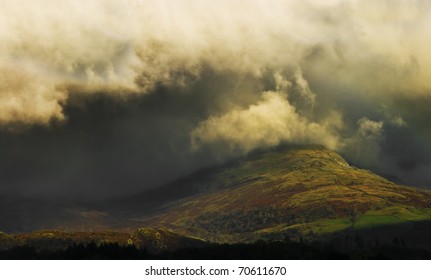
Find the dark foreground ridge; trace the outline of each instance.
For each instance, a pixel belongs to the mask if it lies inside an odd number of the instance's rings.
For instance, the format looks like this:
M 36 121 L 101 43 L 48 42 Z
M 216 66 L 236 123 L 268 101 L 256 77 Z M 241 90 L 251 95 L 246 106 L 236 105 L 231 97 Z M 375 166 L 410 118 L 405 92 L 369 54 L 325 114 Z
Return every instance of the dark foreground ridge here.
M 0 259 L 43 259 L 47 260 L 66 259 L 110 259 L 115 260 L 150 259 L 156 260 L 171 259 L 222 259 L 227 260 L 260 259 L 290 259 L 295 260 L 318 259 L 330 259 L 334 260 L 351 259 L 431 259 L 431 251 L 409 247 L 402 238 L 394 238 L 390 244 L 371 242 L 360 235 L 355 235 L 344 235 L 343 238 L 334 239 L 328 242 L 316 241 L 309 242 L 301 240 L 300 242 L 291 241 L 287 239 L 283 241 L 266 241 L 260 240 L 253 243 L 221 244 L 207 243 L 199 246 L 182 248 L 171 251 L 167 249 L 159 251 L 149 250 L 145 247 L 132 244 L 108 243 L 98 243 L 94 241 L 83 243 L 73 241 L 70 245 L 62 248 L 49 245 L 50 249 L 41 249 L 39 244 L 14 246 L 8 249 L 0 250 Z

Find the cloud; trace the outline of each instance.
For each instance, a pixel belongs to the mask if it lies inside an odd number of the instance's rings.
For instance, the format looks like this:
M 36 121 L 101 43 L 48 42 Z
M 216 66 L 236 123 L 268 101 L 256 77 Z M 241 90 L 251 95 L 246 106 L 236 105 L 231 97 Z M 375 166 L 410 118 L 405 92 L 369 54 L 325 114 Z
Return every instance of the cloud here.
M 382 132 L 383 128 L 383 122 L 381 121 L 372 121 L 365 117 L 362 118 L 357 121 L 359 127 L 358 130 L 358 135 L 361 137 L 368 139 L 373 139 L 381 137 Z
M 266 148 L 276 146 L 283 142 L 294 143 L 315 143 L 322 144 L 332 149 L 336 149 L 340 148 L 340 140 L 337 135 L 336 131 L 342 125 L 341 120 L 339 115 L 334 113 L 331 117 L 320 123 L 313 122 L 298 114 L 295 108 L 289 102 L 285 93 L 272 91 L 263 92 L 261 100 L 245 109 L 235 109 L 219 116 L 213 116 L 199 124 L 192 132 L 192 146 L 195 150 L 204 145 L 212 145 L 216 146 L 219 153 L 247 153 L 257 148 Z
M 0 95 L 3 100 L 12 94 L 19 104 L 33 101 L 47 108 L 44 118 L 38 110 L 27 110 L 25 106 L 15 106 L 12 113 L 3 114 L 2 123 L 24 122 L 37 123 L 64 118 L 61 109 L 52 109 L 55 103 L 61 106 L 71 94 L 89 95 L 103 91 L 109 94 L 124 96 L 151 92 L 157 85 L 186 86 L 190 81 L 198 78 L 204 69 L 209 67 L 220 72 L 230 71 L 248 73 L 261 77 L 268 70 L 274 73 L 290 69 L 303 69 L 310 75 L 314 75 L 348 89 L 362 90 L 367 93 L 420 95 L 428 94 L 431 63 L 427 42 L 430 38 L 428 27 L 431 20 L 429 1 L 392 2 L 382 1 L 331 1 L 323 3 L 312 1 L 220 1 L 210 4 L 205 1 L 151 1 L 139 0 L 57 1 L 49 0 L 23 1 L 1 0 L 0 62 L 13 68 L 16 75 L 32 75 L 33 79 L 21 80 L 28 85 L 20 86 L 8 79 L 7 90 L 0 91 Z M 302 72 L 296 72 L 296 84 L 302 88 L 301 93 L 313 102 L 315 98 Z M 49 82 L 45 89 L 32 91 L 33 81 Z
M 12 120 L 17 122 L 26 123 L 47 123 L 52 119 L 64 120 L 61 103 L 65 102 L 67 97 L 64 91 L 57 89 L 51 81 L 43 79 L 30 73 L 25 72 L 21 69 L 17 71 L 13 68 L 1 67 L 0 72 L 0 125 L 7 123 Z
M 159 84 L 179 86 L 184 85 L 191 76 L 198 77 L 205 65 L 220 71 L 230 70 L 257 73 L 270 65 L 280 54 L 281 42 L 273 45 L 271 38 L 282 31 L 282 26 L 275 24 L 268 13 L 279 7 L 286 7 L 285 3 L 274 3 L 269 5 L 257 2 L 253 5 L 242 7 L 240 1 L 213 3 L 208 10 L 208 4 L 200 1 L 181 2 L 165 1 L 161 2 L 132 0 L 121 2 L 112 0 L 104 1 L 64 1 L 40 0 L 29 2 L 21 2 L 2 0 L 0 39 L 3 43 L 0 47 L 0 61 L 13 67 L 17 75 L 24 75 L 29 72 L 37 80 L 41 82 L 49 81 L 50 85 L 43 91 L 32 91 L 32 80 L 21 80 L 28 85 L 20 86 L 6 79 L 9 94 L 2 89 L 0 94 L 4 99 L 13 94 L 18 103 L 24 103 L 29 99 L 39 103 L 46 99 L 46 107 L 50 108 L 52 102 L 60 104 L 65 100 L 64 95 L 77 94 L 89 95 L 101 91 L 120 96 L 131 94 L 147 93 Z M 41 118 L 40 113 L 21 107 L 14 108 L 14 113 L 3 117 L 3 123 L 24 122 L 48 122 L 50 118 L 65 118 L 60 111 L 46 110 L 47 117 Z M 253 14 L 259 11 L 259 7 L 264 7 L 268 11 L 255 15 L 272 26 L 257 27 Z M 57 95 L 56 88 L 62 88 L 63 95 Z M 291 58 L 295 55 L 287 52 L 284 59 Z
M 361 117 L 356 124 L 356 131 L 349 137 L 344 140 L 345 145 L 343 148 L 343 152 L 348 156 L 350 160 L 356 163 L 363 164 L 369 167 L 378 168 L 382 162 L 382 154 L 381 145 L 384 139 L 384 122 L 371 120 L 366 117 Z
M 306 100 L 312 107 L 314 107 L 316 98 L 316 94 L 312 92 L 306 79 L 304 78 L 301 70 L 297 70 L 294 75 L 295 82 L 302 98 Z

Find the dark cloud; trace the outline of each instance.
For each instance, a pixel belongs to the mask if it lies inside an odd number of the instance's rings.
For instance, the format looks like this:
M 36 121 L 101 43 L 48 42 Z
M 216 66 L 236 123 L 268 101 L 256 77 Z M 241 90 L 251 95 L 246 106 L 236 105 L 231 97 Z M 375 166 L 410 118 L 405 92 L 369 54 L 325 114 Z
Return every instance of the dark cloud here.
M 77 93 L 63 109 L 68 118 L 65 122 L 53 123 L 49 126 L 26 126 L 13 132 L 6 130 L 0 131 L 1 177 L 1 192 L 13 192 L 33 196 L 75 196 L 79 198 L 102 198 L 125 195 L 142 191 L 170 181 L 202 167 L 215 164 L 220 160 L 201 151 L 191 152 L 191 132 L 199 122 L 229 106 L 227 102 L 237 105 L 242 103 L 247 104 L 256 97 L 259 86 L 249 77 L 232 74 L 220 75 L 206 70 L 199 80 L 183 88 L 159 87 L 153 94 L 130 96 L 123 99 L 101 93 L 88 96 Z M 241 95 L 235 98 L 235 91 L 241 91 Z

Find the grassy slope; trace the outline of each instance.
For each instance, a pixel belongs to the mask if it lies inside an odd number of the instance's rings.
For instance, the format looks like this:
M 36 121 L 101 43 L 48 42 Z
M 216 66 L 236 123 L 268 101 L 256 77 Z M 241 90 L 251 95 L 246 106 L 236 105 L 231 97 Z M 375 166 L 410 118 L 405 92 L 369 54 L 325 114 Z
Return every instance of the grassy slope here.
M 346 161 L 336 153 L 320 147 L 313 146 L 306 148 L 293 148 L 258 154 L 242 160 L 223 169 L 218 169 L 210 175 L 208 181 L 191 179 L 187 188 L 204 190 L 203 193 L 169 204 L 165 209 L 164 213 L 145 220 L 150 225 L 162 225 L 184 234 L 199 236 L 212 241 L 249 241 L 265 236 L 275 236 L 284 234 L 295 235 L 310 235 L 330 233 L 349 228 L 363 228 L 398 223 L 431 219 L 431 193 L 423 190 L 399 186 L 366 170 L 362 170 L 348 165 Z

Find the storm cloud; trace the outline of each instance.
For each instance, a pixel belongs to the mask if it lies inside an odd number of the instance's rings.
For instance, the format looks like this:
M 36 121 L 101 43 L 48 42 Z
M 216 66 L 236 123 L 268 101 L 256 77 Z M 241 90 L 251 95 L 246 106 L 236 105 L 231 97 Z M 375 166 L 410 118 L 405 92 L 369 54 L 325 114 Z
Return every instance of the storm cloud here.
M 352 163 L 395 177 L 407 184 L 430 185 L 431 135 L 428 128 L 431 100 L 431 61 L 430 46 L 431 1 L 353 1 L 182 1 L 108 0 L 102 1 L 50 0 L 22 1 L 0 0 L 0 136 L 1 192 L 17 192 L 32 195 L 66 195 L 106 197 L 135 193 L 176 179 L 200 168 L 245 155 L 255 149 L 268 148 L 287 143 L 318 143 L 341 152 Z

